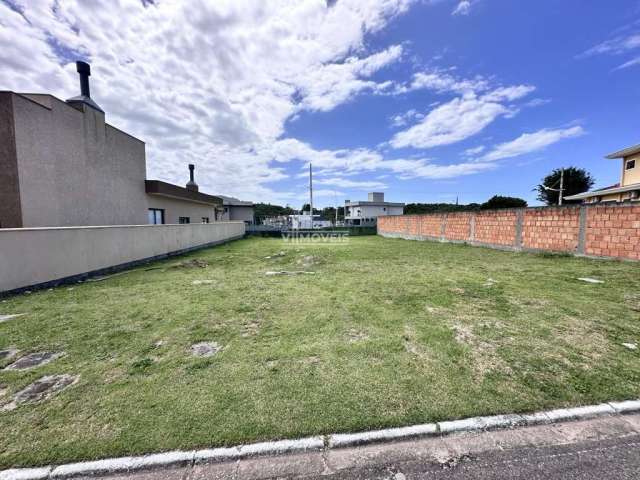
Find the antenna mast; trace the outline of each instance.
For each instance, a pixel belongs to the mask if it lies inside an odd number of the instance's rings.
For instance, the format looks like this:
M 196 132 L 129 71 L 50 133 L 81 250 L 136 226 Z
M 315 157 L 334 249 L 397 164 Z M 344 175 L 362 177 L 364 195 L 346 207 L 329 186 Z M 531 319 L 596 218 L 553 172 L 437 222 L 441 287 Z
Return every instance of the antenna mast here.
M 309 180 L 310 202 L 310 213 L 311 229 L 313 229 L 313 185 L 312 168 L 312 164 L 310 161 L 309 170 Z

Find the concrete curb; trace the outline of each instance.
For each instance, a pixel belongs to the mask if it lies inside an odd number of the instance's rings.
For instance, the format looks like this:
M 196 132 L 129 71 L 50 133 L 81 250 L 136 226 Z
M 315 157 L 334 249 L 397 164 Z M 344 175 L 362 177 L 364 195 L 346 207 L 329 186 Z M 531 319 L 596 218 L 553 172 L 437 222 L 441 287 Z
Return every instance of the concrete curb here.
M 466 432 L 473 432 L 557 423 L 570 420 L 579 420 L 605 416 L 612 416 L 640 412 L 640 399 L 620 402 L 612 402 L 589 406 L 553 410 L 528 414 L 514 414 L 474 417 L 465 419 L 364 432 L 310 437 L 292 440 L 285 440 L 257 443 L 233 447 L 183 451 L 176 451 L 138 456 L 124 457 L 35 468 L 23 468 L 0 471 L 0 480 L 34 480 L 70 478 L 82 475 L 86 476 L 138 471 L 170 466 L 181 466 L 230 461 L 253 457 L 342 448 L 377 443 Z

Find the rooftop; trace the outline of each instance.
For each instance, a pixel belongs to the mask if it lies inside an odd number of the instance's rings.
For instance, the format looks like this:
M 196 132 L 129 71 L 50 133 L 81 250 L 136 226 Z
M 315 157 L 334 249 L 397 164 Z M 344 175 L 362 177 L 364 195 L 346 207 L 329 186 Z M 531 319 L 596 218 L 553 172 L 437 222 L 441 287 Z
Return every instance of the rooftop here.
M 237 198 L 223 195 L 217 195 L 217 197 L 221 198 L 223 202 L 224 205 L 237 206 L 254 206 L 253 202 L 249 201 L 243 201 Z
M 165 182 L 157 180 L 145 180 L 145 189 L 147 194 L 171 198 L 214 206 L 222 205 L 223 201 L 221 197 L 206 194 Z
M 640 153 L 640 144 L 634 146 L 632 146 L 610 154 L 605 157 L 608 159 L 615 159 L 624 158 L 637 153 Z

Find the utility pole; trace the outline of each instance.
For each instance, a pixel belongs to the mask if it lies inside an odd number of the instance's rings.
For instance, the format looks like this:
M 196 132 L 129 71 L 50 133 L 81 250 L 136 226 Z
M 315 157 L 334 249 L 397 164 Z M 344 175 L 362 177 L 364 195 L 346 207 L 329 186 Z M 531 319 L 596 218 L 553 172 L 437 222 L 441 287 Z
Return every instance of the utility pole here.
M 563 202 L 564 181 L 564 168 L 562 168 L 561 171 L 560 183 L 559 192 L 559 206 L 562 206 Z
M 310 161 L 309 170 L 309 178 L 310 200 L 310 213 L 311 225 L 311 229 L 313 229 L 313 194 L 312 165 Z

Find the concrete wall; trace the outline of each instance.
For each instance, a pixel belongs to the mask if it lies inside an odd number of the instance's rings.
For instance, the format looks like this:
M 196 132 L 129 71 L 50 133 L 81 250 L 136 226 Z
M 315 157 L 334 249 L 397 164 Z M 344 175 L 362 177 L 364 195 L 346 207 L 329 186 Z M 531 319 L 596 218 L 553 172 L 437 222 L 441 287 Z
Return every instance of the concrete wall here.
M 419 240 L 432 240 L 468 243 L 474 245 L 513 250 L 563 252 L 580 255 L 636 260 L 640 260 L 640 205 L 635 204 L 615 205 L 591 205 L 516 209 L 440 214 L 396 216 L 383 216 L 378 218 L 378 235 Z
M 178 224 L 179 217 L 189 217 L 191 223 L 202 223 L 202 217 L 208 217 L 211 223 L 215 221 L 215 209 L 213 206 L 177 199 L 152 195 L 147 195 L 148 208 L 157 208 L 165 210 L 165 224 Z M 146 219 L 144 223 L 148 223 Z
M 22 227 L 22 217 L 20 201 L 20 196 L 14 125 L 13 118 L 13 95 L 9 92 L 0 92 L 0 228 L 18 228 Z
M 156 225 L 46 228 L 0 230 L 0 293 L 49 282 L 55 282 L 89 273 L 95 273 L 118 266 L 123 267 L 129 264 L 211 244 L 219 243 L 243 237 L 246 225 L 242 222 L 220 222 L 208 224 L 176 225 Z
M 146 175 L 144 143 L 105 123 L 104 114 L 88 107 L 81 111 L 49 95 L 25 95 L 10 94 L 12 101 L 16 151 L 23 227 L 69 226 L 78 225 L 137 225 L 147 223 L 147 205 L 144 182 Z

